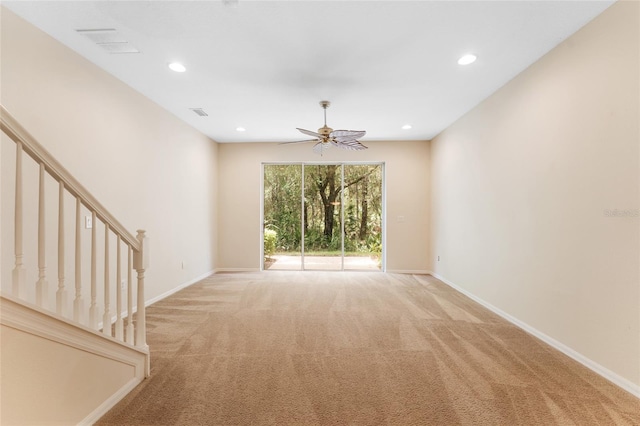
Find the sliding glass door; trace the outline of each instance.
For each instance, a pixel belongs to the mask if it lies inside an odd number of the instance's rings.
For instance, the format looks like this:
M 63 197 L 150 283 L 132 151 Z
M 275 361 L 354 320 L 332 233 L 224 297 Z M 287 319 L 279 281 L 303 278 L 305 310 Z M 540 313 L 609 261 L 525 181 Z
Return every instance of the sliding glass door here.
M 342 229 L 341 191 L 342 183 L 342 166 L 335 164 L 327 165 L 304 165 L 304 204 L 303 208 L 304 230 L 304 255 L 303 263 L 304 269 L 323 270 L 343 270 Z
M 302 170 L 301 165 L 271 165 L 264 165 L 263 186 L 263 268 L 268 270 L 277 260 L 279 269 L 301 270 L 302 266 L 302 249 L 301 240 L 302 218 L 300 214 L 301 208 L 301 197 Z
M 264 269 L 293 270 L 381 270 L 383 262 L 383 164 L 352 164 L 348 163 L 304 164 L 264 164 L 263 207 L 263 235 Z
M 344 188 L 343 192 L 344 214 L 344 270 L 351 270 L 368 269 L 381 268 L 382 242 L 383 189 L 382 180 L 382 165 L 361 164 L 345 166 Z

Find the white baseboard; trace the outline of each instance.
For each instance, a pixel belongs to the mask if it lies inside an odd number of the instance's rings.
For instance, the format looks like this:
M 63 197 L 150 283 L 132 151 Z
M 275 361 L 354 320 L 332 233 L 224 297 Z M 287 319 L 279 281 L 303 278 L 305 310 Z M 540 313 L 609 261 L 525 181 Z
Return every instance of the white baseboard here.
M 591 370 L 604 378 L 640 399 L 640 386 L 606 368 L 569 347 L 529 325 L 494 306 L 441 276 L 435 273 L 431 273 L 431 275 L 457 291 L 463 294 L 491 311 L 530 334 L 539 339 L 568 356 Z
M 153 298 L 145 301 L 145 306 L 147 307 L 154 303 L 166 298 L 175 293 L 208 277 L 216 272 L 212 270 L 201 275 L 172 289 Z M 136 309 L 134 306 L 133 312 L 136 313 Z
M 144 380 L 135 378 L 131 380 L 105 401 L 80 422 L 79 425 L 92 425 L 95 423 L 128 394 L 139 384 Z
M 215 270 L 215 273 L 237 272 L 260 272 L 260 268 L 219 268 Z
M 390 273 L 403 274 L 425 275 L 429 275 L 431 271 L 425 270 L 412 270 L 392 269 L 388 269 L 384 272 Z

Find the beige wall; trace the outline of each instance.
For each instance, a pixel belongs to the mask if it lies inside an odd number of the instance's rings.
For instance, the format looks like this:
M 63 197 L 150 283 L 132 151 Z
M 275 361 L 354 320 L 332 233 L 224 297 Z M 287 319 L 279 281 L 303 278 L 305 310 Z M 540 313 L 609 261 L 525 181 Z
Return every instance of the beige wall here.
M 217 144 L 126 85 L 3 8 L 1 19 L 1 103 L 133 234 L 138 227 L 145 229 L 150 239 L 151 266 L 147 274 L 147 299 L 153 298 L 214 269 L 216 255 L 216 216 Z M 14 144 L 3 136 L 2 147 L 2 239 L 3 255 L 2 280 L 3 290 L 10 281 L 12 236 Z M 35 240 L 36 219 L 33 214 L 25 226 L 25 259 L 29 268 L 27 281 L 34 284 L 37 279 Z M 52 295 L 57 273 L 55 257 L 50 256 L 47 263 Z M 73 218 L 67 225 L 67 253 L 73 253 Z M 47 201 L 55 213 L 58 192 L 52 182 L 53 190 L 48 192 Z M 56 231 L 54 222 L 48 228 L 47 244 L 55 248 Z M 34 213 L 37 195 L 25 200 L 25 208 Z M 75 206 L 70 199 L 65 210 L 72 215 Z M 72 277 L 72 267 L 69 263 L 66 277 Z M 28 169 L 27 176 L 35 176 L 35 169 Z M 67 278 L 67 284 L 73 286 L 73 279 Z
M 134 368 L 130 365 L 77 349 L 22 331 L 2 325 L 0 329 L 0 337 L 12 343 L 1 345 L 1 356 L 2 362 L 0 370 L 3 390 L 7 387 L 11 392 L 1 392 L 2 412 L 0 419 L 3 425 L 12 425 L 77 424 L 91 414 L 93 410 L 134 379 Z
M 639 167 L 639 3 L 619 2 L 541 59 L 432 141 L 432 249 L 435 273 L 574 350 L 636 386 L 640 384 Z M 606 212 L 615 209 L 627 211 L 628 217 L 609 217 Z
M 385 163 L 387 206 L 387 271 L 429 271 L 429 141 L 394 141 L 389 142 L 367 142 L 368 150 L 356 152 L 332 149 L 324 153 L 322 157 L 312 152 L 312 144 L 281 145 L 269 143 L 219 144 L 219 171 L 221 178 L 219 184 L 219 233 L 218 248 L 220 269 L 257 269 L 261 267 L 260 250 L 260 233 L 261 163 L 266 162 L 317 162 L 322 161 L 331 162 L 368 161 Z M 397 222 L 398 216 L 404 216 L 404 222 Z
M 140 352 L 103 339 L 99 334 L 94 334 L 59 321 L 47 321 L 44 315 L 2 298 L 2 324 L 0 328 L 0 384 L 0 423 L 4 425 L 89 424 L 101 416 L 105 410 L 144 379 L 145 357 Z

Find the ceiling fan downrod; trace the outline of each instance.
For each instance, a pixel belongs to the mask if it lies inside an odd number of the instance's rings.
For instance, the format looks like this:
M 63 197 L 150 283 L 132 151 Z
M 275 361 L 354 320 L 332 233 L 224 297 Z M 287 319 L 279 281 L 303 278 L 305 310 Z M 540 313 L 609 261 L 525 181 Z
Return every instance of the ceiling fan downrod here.
M 330 102 L 325 100 L 324 100 L 319 102 L 319 103 L 323 109 L 324 115 L 324 125 L 322 128 L 318 129 L 318 133 L 325 137 L 326 138 L 328 138 L 333 129 L 328 127 L 326 123 L 326 111 L 329 106 L 330 106 Z

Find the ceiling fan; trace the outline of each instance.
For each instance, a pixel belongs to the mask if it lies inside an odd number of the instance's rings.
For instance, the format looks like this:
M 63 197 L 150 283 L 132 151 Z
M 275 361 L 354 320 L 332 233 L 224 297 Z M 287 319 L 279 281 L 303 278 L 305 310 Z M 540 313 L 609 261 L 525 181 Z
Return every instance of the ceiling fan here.
M 318 129 L 318 133 L 304 129 L 296 128 L 303 134 L 314 137 L 314 139 L 310 139 L 290 142 L 284 142 L 281 144 L 287 144 L 311 142 L 316 142 L 313 148 L 314 152 L 322 155 L 323 151 L 333 146 L 344 149 L 351 150 L 363 150 L 368 148 L 357 140 L 366 134 L 366 131 L 340 130 L 334 130 L 326 125 L 326 109 L 330 106 L 330 102 L 325 100 L 320 102 L 320 106 L 324 109 L 324 126 Z

